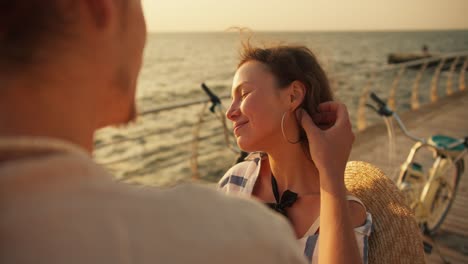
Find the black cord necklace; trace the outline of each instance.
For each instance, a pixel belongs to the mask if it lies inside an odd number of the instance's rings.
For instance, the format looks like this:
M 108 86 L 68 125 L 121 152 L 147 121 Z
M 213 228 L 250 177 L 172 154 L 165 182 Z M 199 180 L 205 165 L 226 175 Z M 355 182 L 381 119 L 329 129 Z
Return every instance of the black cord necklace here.
M 273 174 L 272 173 L 271 178 L 272 188 L 276 203 L 266 203 L 270 208 L 288 218 L 286 208 L 290 207 L 297 201 L 298 195 L 298 194 L 289 190 L 284 191 L 281 197 L 280 199 L 280 197 L 277 182 Z

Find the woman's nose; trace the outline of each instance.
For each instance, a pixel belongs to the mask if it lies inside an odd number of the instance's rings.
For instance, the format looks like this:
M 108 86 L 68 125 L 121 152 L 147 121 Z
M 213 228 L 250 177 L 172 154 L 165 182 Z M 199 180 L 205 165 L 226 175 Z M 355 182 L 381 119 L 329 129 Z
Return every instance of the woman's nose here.
M 239 107 L 234 104 L 234 101 L 227 110 L 226 112 L 226 116 L 229 120 L 234 121 L 239 116 L 240 112 Z

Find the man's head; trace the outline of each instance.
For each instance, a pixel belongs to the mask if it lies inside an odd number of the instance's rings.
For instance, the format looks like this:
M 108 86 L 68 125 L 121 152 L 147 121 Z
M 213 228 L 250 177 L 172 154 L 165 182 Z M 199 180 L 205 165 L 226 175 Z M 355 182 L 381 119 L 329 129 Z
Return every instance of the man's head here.
M 135 117 L 135 91 L 138 74 L 141 66 L 143 49 L 146 38 L 146 29 L 140 0 L 0 0 L 0 94 L 13 94 L 19 90 L 26 94 L 38 94 L 38 89 L 42 99 L 59 103 L 60 99 L 69 108 L 74 108 L 75 111 L 81 110 L 83 115 L 93 112 L 92 121 L 95 128 L 110 125 L 126 123 Z

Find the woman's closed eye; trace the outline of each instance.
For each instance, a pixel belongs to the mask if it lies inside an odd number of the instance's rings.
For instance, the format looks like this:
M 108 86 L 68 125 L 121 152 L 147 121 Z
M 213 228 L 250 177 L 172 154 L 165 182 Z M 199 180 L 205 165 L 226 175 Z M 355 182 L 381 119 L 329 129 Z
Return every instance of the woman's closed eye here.
M 250 94 L 250 92 L 246 91 L 247 92 L 242 92 L 241 95 L 241 99 L 245 99 L 246 96 Z

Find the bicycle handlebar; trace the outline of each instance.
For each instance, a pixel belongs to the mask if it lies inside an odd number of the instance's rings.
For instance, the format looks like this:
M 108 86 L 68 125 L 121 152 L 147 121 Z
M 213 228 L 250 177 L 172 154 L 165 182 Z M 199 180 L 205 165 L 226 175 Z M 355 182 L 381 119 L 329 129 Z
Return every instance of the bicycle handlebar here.
M 202 82 L 201 87 L 208 96 L 209 97 L 211 102 L 212 102 L 212 107 L 211 105 L 210 110 L 213 114 L 215 112 L 215 108 L 217 105 L 221 105 L 221 101 L 218 96 L 214 94 L 211 90 L 211 88 L 210 90 L 204 82 L 203 84 Z
M 379 107 L 383 107 L 386 106 L 386 103 L 381 99 L 373 92 L 371 92 L 371 96 L 370 94 L 371 99 L 379 105 Z
M 372 106 L 374 105 L 366 104 L 366 105 L 372 109 L 378 114 L 381 116 L 386 117 L 392 117 L 396 120 L 398 125 L 405 135 L 413 140 L 418 141 L 425 143 L 426 143 L 426 140 L 422 138 L 417 137 L 413 135 L 409 132 L 404 124 L 396 112 L 394 112 L 388 108 L 386 103 L 379 97 L 373 92 L 371 92 L 370 97 L 378 106 L 378 107 Z
M 369 107 L 370 107 L 376 111 L 379 115 L 387 117 L 390 117 L 395 113 L 389 109 L 384 101 L 378 97 L 375 93 L 371 92 L 370 96 L 373 101 L 377 103 L 378 107 L 378 108 L 373 107 L 369 105 Z

